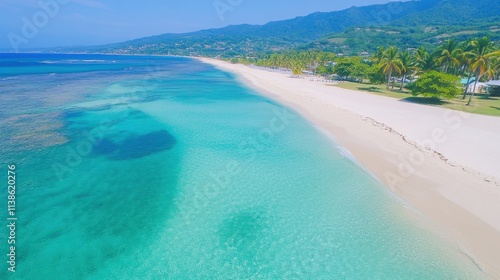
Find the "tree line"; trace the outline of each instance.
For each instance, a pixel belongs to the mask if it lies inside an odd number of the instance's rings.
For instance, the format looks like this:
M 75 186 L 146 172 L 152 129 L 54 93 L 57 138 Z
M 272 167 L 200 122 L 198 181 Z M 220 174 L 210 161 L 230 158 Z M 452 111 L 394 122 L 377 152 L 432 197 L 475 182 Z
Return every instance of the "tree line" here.
M 399 88 L 402 90 L 409 79 L 418 77 L 421 83 L 412 83 L 412 93 L 423 94 L 427 96 L 435 96 L 454 97 L 457 93 L 456 89 L 448 90 L 444 88 L 459 84 L 460 77 L 468 78 L 468 85 L 474 80 L 474 89 L 470 95 L 468 106 L 474 94 L 477 83 L 482 80 L 498 79 L 500 74 L 500 47 L 488 37 L 469 39 L 461 42 L 449 39 L 443 42 L 433 50 L 422 47 L 416 49 L 400 50 L 396 46 L 386 47 L 379 47 L 372 56 L 363 56 L 342 57 L 330 52 L 316 51 L 286 51 L 278 53 L 267 54 L 254 58 L 233 58 L 231 62 L 236 62 L 274 68 L 283 68 L 290 69 L 294 75 L 301 75 L 305 69 L 319 75 L 326 75 L 337 74 L 341 79 L 361 81 L 368 79 L 370 83 L 377 84 L 386 83 L 387 90 L 394 86 L 395 79 L 400 78 Z M 422 82 L 431 80 L 438 84 L 447 81 L 447 83 L 442 83 L 443 88 L 436 92 L 424 87 Z M 466 99 L 467 85 L 462 96 Z

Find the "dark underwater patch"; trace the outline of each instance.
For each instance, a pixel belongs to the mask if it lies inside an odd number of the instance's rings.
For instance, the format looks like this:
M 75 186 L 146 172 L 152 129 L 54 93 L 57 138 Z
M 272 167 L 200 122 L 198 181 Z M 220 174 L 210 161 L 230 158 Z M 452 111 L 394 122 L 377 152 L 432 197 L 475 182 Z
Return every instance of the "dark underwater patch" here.
M 177 141 L 174 136 L 165 130 L 161 130 L 138 136 L 132 135 L 119 142 L 115 142 L 108 139 L 104 139 L 94 147 L 94 154 L 105 156 L 113 160 L 125 160 L 141 158 L 167 150 L 173 149 Z
M 83 110 L 70 109 L 62 113 L 62 117 L 64 120 L 68 120 L 69 119 L 82 117 L 85 113 Z
M 113 142 L 109 140 L 105 139 L 104 138 L 101 142 L 96 145 L 94 149 L 94 153 L 101 155 L 108 155 L 112 154 L 119 149 L 119 146 L 117 145 Z

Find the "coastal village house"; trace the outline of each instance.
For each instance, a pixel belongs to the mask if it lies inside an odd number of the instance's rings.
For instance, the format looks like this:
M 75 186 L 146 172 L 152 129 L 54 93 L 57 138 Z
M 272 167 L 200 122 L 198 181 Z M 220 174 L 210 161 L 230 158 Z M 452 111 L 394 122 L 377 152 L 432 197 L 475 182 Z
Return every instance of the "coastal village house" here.
M 467 88 L 467 93 L 472 93 L 474 91 L 474 94 L 475 93 L 483 93 L 487 92 L 488 85 L 485 83 L 479 82 L 475 83 L 475 78 L 473 77 L 469 79 L 467 78 L 465 78 L 461 79 L 461 84 L 465 87 L 463 88 Z M 474 86 L 475 88 L 475 92 L 474 90 Z
M 491 96 L 500 96 L 500 80 L 493 80 L 486 83 L 486 84 L 488 87 L 488 92 L 489 92 Z

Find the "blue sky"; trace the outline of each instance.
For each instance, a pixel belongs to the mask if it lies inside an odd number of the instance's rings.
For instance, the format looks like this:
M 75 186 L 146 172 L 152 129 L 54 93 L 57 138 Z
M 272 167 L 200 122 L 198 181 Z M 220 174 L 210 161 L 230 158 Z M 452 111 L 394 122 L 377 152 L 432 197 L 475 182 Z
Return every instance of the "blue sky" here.
M 0 0 L 0 16 L 2 23 L 0 27 L 0 48 L 10 48 L 12 41 L 16 41 L 20 48 L 65 46 L 72 45 L 93 45 L 117 42 L 153 35 L 173 32 L 178 33 L 244 23 L 255 24 L 262 24 L 275 20 L 286 19 L 309 14 L 316 11 L 331 11 L 344 9 L 353 6 L 360 6 L 390 2 L 385 0 L 364 0 L 348 1 L 326 0 L 181 0 L 174 1 L 168 0 L 149 0 L 137 1 L 115 0 Z M 45 8 L 39 4 L 44 2 Z

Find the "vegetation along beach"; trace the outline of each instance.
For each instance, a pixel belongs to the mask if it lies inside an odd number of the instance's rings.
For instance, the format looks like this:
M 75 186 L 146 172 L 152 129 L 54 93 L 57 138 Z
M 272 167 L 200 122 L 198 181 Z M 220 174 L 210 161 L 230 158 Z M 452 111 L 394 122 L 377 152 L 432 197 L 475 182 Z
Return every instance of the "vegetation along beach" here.
M 5 187 L 0 196 L 4 225 L 0 235 L 1 279 L 500 279 L 500 2 L 493 0 L 429 0 L 394 2 L 386 0 L 350 1 L 199 1 L 134 3 L 112 0 L 22 0 L 1 2 L 0 51 L 0 169 Z

